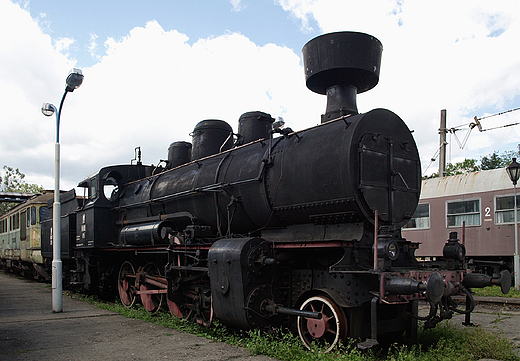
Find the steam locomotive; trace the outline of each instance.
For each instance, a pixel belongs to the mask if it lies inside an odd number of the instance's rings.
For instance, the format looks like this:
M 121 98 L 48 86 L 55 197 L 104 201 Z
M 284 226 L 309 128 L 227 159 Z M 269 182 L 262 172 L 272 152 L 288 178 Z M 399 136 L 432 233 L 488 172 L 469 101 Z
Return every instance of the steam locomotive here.
M 173 315 L 208 325 L 215 319 L 237 329 L 267 328 L 285 326 L 293 330 L 309 349 L 313 343 L 323 344 L 329 350 L 347 337 L 357 338 L 361 348 L 373 346 L 384 337 L 405 334 L 415 338 L 419 318 L 430 328 L 455 312 L 470 313 L 474 304 L 469 288 L 500 284 L 506 293 L 510 286 L 510 275 L 503 274 L 496 278 L 467 272 L 464 266 L 464 248 L 453 234 L 443 248 L 448 262 L 445 269 L 427 268 L 417 262 L 414 255 L 419 246 L 401 237 L 401 228 L 413 215 L 419 199 L 421 183 L 421 169 L 417 147 L 409 129 L 397 115 L 385 108 L 358 114 L 355 95 L 369 90 L 378 84 L 382 47 L 378 39 L 364 33 L 338 32 L 317 36 L 303 47 L 303 57 L 307 88 L 327 97 L 327 107 L 319 125 L 298 131 L 287 128 L 264 112 L 247 112 L 240 117 L 237 135 L 225 121 L 213 119 L 199 121 L 192 134 L 192 142 L 171 143 L 165 168 L 143 165 L 138 156 L 135 163 L 105 167 L 78 184 L 89 194 L 80 204 L 73 190 L 62 198 L 62 258 L 70 267 L 66 270 L 67 284 L 89 291 L 116 289 L 123 304 L 131 308 L 139 298 L 148 311 L 155 312 L 166 305 Z M 51 257 L 52 222 L 48 221 L 42 225 L 42 255 Z M 429 316 L 418 316 L 418 300 L 427 300 L 431 306 Z M 460 308 L 451 298 L 463 294 L 467 300 L 465 308 Z

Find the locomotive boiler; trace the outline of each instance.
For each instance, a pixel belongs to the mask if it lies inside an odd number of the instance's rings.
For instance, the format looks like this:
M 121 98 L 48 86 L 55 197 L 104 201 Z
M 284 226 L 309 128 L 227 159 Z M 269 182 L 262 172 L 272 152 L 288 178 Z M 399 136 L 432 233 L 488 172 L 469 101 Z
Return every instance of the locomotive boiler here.
M 319 125 L 300 131 L 285 128 L 268 114 L 257 111 L 244 113 L 239 120 L 238 135 L 224 121 L 213 119 L 199 121 L 192 134 L 192 143 L 172 142 L 165 168 L 135 164 L 105 167 L 78 185 L 88 190 L 88 201 L 74 212 L 76 222 L 74 256 L 76 268 L 72 273 L 71 285 L 92 289 L 116 287 L 123 304 L 130 307 L 139 298 L 147 310 L 155 312 L 166 304 L 173 316 L 189 318 L 208 326 L 214 318 L 232 327 L 244 329 L 286 326 L 293 330 L 309 349 L 314 342 L 324 344 L 329 350 L 348 336 L 361 340 L 360 347 L 370 347 L 383 337 L 404 334 L 415 338 L 418 319 L 424 319 L 429 327 L 457 312 L 471 313 L 473 302 L 468 288 L 501 283 L 507 292 L 507 277 L 495 278 L 466 273 L 460 252 L 453 252 L 452 261 L 446 269 L 429 269 L 417 264 L 414 254 L 419 245 L 402 238 L 400 229 L 414 214 L 420 194 L 421 170 L 417 147 L 409 129 L 397 115 L 385 108 L 358 114 L 355 95 L 371 89 L 378 83 L 382 49 L 380 41 L 364 33 L 340 32 L 318 36 L 303 47 L 303 60 L 307 86 L 313 91 L 327 96 L 327 107 Z M 431 306 L 430 315 L 418 317 L 417 300 L 427 300 Z M 467 297 L 467 308 L 459 309 L 451 297 L 459 293 Z M 462 249 L 451 238 L 450 249 Z

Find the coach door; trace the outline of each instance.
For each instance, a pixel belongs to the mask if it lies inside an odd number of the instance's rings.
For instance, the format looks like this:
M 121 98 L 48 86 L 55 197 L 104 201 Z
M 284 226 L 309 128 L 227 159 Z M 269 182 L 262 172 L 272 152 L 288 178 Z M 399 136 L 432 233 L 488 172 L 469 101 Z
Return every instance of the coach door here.
M 28 212 L 24 211 L 22 213 L 21 211 L 20 228 L 20 237 L 21 241 L 25 241 L 27 238 L 27 213 Z

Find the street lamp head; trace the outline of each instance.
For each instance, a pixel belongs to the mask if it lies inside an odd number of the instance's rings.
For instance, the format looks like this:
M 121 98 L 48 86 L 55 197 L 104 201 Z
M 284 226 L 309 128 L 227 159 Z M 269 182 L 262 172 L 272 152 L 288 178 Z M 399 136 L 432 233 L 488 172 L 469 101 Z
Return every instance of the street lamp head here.
M 72 92 L 76 89 L 79 88 L 82 83 L 84 77 L 81 70 L 77 68 L 73 68 L 69 73 L 66 80 L 66 92 Z
M 506 169 L 507 172 L 514 186 L 515 185 L 516 185 L 520 177 L 520 164 L 516 162 L 516 158 L 512 158 L 512 162 L 511 163 Z
M 43 103 L 41 110 L 44 115 L 47 116 L 51 116 L 56 112 L 56 108 L 53 104 L 49 103 Z

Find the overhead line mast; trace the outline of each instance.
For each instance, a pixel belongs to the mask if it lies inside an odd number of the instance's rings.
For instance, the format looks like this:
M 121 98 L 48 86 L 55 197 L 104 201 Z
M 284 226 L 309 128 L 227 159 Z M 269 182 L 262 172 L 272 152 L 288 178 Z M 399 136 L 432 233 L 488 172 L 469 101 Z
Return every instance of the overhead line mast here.
M 444 177 L 446 170 L 446 145 L 448 144 L 446 140 L 446 134 L 449 133 L 454 135 L 460 149 L 463 149 L 467 141 L 472 130 L 477 127 L 480 133 L 481 132 L 503 128 L 519 125 L 520 122 L 513 123 L 486 129 L 483 129 L 480 121 L 484 119 L 520 110 L 520 107 L 485 116 L 480 117 L 474 116 L 474 122 L 464 125 L 469 125 L 469 129 L 462 142 L 459 139 L 456 134 L 457 131 L 461 130 L 462 125 L 448 129 L 446 125 L 446 109 L 441 110 L 441 115 L 439 132 L 440 136 L 439 157 L 439 177 Z M 435 155 L 432 159 L 434 162 Z

